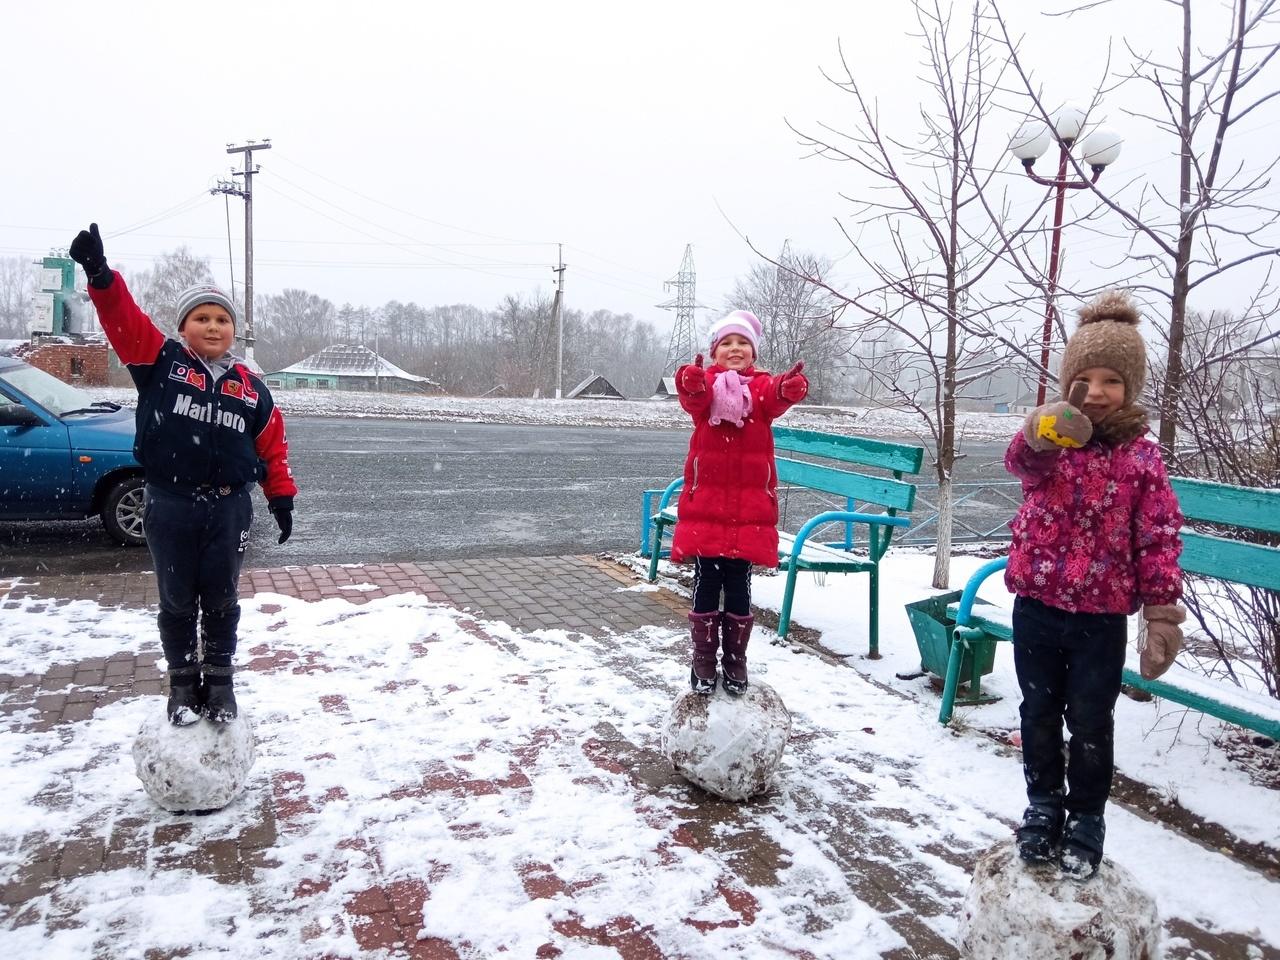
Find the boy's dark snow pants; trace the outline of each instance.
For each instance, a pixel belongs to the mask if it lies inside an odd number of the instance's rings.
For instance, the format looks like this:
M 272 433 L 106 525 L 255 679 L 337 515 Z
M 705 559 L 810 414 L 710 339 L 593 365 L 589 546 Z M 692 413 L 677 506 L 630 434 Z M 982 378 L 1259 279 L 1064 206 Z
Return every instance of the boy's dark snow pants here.
M 1029 802 L 1063 805 L 1068 812 L 1102 816 L 1112 783 L 1114 743 L 1114 707 L 1119 694 L 1127 640 L 1127 618 L 1120 614 L 1070 613 L 1021 596 L 1015 598 L 1013 617 L 1015 667 L 1023 698 L 1020 710 L 1024 771 Z M 1064 719 L 1071 736 L 1065 763 L 1062 727 Z
M 163 650 L 170 669 L 193 666 L 197 663 L 197 618 L 199 613 L 205 665 L 230 668 L 236 648 L 239 615 L 238 582 L 252 518 L 252 500 L 247 486 L 222 494 L 215 487 L 182 496 L 148 484 L 145 489 L 144 530 L 156 571 L 160 608 L 158 623 Z

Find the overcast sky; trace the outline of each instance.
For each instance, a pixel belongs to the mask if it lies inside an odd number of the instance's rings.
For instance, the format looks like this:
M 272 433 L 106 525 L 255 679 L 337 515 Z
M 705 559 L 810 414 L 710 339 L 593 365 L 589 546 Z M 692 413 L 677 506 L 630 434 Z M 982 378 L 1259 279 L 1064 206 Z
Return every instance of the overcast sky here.
M 848 212 L 839 195 L 864 189 L 851 165 L 807 158 L 784 122 L 849 128 L 853 104 L 821 77 L 820 68 L 836 69 L 838 42 L 868 91 L 907 136 L 917 130 L 919 46 L 906 0 L 603 3 L 262 2 L 251 4 L 122 3 L 6 4 L 0 19 L 0 79 L 4 89 L 0 255 L 41 255 L 95 218 L 103 228 L 111 263 L 136 270 L 183 243 L 210 259 L 219 282 L 228 284 L 227 200 L 208 189 L 240 165 L 225 145 L 271 138 L 254 181 L 257 293 L 300 286 L 334 301 L 377 306 L 390 300 L 494 306 L 504 294 L 551 290 L 557 241 L 564 243 L 569 307 L 629 311 L 665 326 L 663 281 L 675 277 L 686 243 L 693 243 L 700 302 L 715 309 L 754 260 L 735 227 L 766 251 L 784 242 L 839 260 L 845 282 L 857 284 L 860 272 L 832 218 Z M 1045 20 L 1041 4 L 1009 0 L 1005 5 L 1051 102 L 1089 94 L 1104 69 L 1109 46 L 1124 36 L 1172 55 L 1178 31 L 1175 9 L 1156 0 L 1124 0 L 1102 16 Z M 1115 116 L 1130 141 L 1111 179 L 1136 174 L 1172 177 L 1167 144 L 1156 144 L 1148 125 Z M 243 204 L 229 204 L 236 283 L 243 281 Z M 1067 237 L 1068 271 L 1089 266 Z M 992 136 L 1006 140 L 1016 122 L 993 120 Z M 1038 189 L 1022 179 L 1029 203 Z

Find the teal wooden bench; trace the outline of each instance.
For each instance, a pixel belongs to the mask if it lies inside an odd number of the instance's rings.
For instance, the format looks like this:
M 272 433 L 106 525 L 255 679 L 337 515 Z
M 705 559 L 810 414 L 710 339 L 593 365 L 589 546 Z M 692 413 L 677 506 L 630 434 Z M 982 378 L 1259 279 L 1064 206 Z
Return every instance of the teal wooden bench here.
M 807 519 L 794 534 L 779 531 L 779 560 L 787 577 L 778 628 L 779 638 L 784 639 L 789 631 L 797 572 L 804 571 L 869 574 L 869 656 L 878 659 L 879 564 L 890 544 L 894 529 L 909 527 L 909 520 L 898 513 L 912 510 L 917 487 L 902 476 L 918 474 L 925 454 L 922 447 L 865 438 L 774 426 L 775 453 L 790 453 L 811 458 L 806 460 L 775 456 L 780 495 L 786 487 L 810 490 L 845 498 L 846 509 L 825 511 Z M 648 580 L 655 581 L 665 531 L 678 522 L 677 495 L 684 481 L 678 477 L 662 491 L 655 512 L 644 511 L 642 537 L 650 556 Z M 820 541 L 814 533 L 834 523 L 844 528 L 842 540 Z M 853 533 L 859 523 L 867 526 L 866 542 L 858 544 Z M 891 477 L 860 473 L 857 468 L 883 470 Z M 881 508 L 882 514 L 858 510 L 858 504 Z
M 1124 684 L 1280 741 L 1280 703 L 1213 680 L 1189 675 L 1148 681 L 1137 672 L 1126 668 L 1123 673 Z M 1238 534 L 1280 534 L 1280 490 L 1240 487 L 1193 479 L 1172 478 L 1172 484 L 1186 520 L 1232 527 Z M 1273 590 L 1280 590 L 1280 547 L 1184 529 L 1180 565 L 1184 573 Z M 995 611 L 989 606 L 973 607 L 979 588 L 987 578 L 1005 568 L 1007 557 L 986 564 L 971 576 L 958 603 L 948 607 L 948 614 L 956 623 L 938 721 L 946 726 L 952 716 L 964 651 L 971 643 L 1012 640 L 1012 626 L 1008 610 Z

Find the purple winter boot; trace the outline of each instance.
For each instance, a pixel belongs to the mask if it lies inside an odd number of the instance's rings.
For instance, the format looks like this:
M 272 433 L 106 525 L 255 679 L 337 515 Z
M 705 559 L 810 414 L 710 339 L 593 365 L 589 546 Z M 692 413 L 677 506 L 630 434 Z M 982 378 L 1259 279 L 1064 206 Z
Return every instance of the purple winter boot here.
M 719 630 L 721 614 L 718 610 L 704 613 L 691 612 L 688 616 L 691 626 L 692 652 L 692 663 L 690 680 L 692 691 L 702 695 L 709 695 L 714 691 L 717 678 L 717 650 L 719 643 Z
M 755 619 L 751 615 L 741 616 L 725 612 L 722 621 L 722 685 L 727 693 L 737 697 L 747 690 L 748 683 L 746 651 Z

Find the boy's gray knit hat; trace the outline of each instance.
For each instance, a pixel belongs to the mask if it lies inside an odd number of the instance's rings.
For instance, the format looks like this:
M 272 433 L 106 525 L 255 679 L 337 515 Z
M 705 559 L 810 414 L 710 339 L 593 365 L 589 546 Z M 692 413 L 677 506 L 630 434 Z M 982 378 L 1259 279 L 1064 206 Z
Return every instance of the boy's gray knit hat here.
M 1072 382 L 1081 371 L 1096 367 L 1104 367 L 1117 371 L 1125 385 L 1125 403 L 1135 402 L 1145 386 L 1147 367 L 1145 343 L 1137 328 L 1141 315 L 1126 292 L 1112 290 L 1101 294 L 1079 311 L 1080 321 L 1076 331 L 1069 339 L 1061 362 L 1059 376 L 1063 399 L 1068 396 Z
M 215 304 L 225 309 L 231 317 L 233 325 L 238 321 L 235 305 L 227 293 L 213 284 L 202 283 L 189 286 L 178 294 L 175 306 L 175 314 L 178 320 L 177 329 L 181 331 L 188 314 L 197 307 L 203 304 Z

